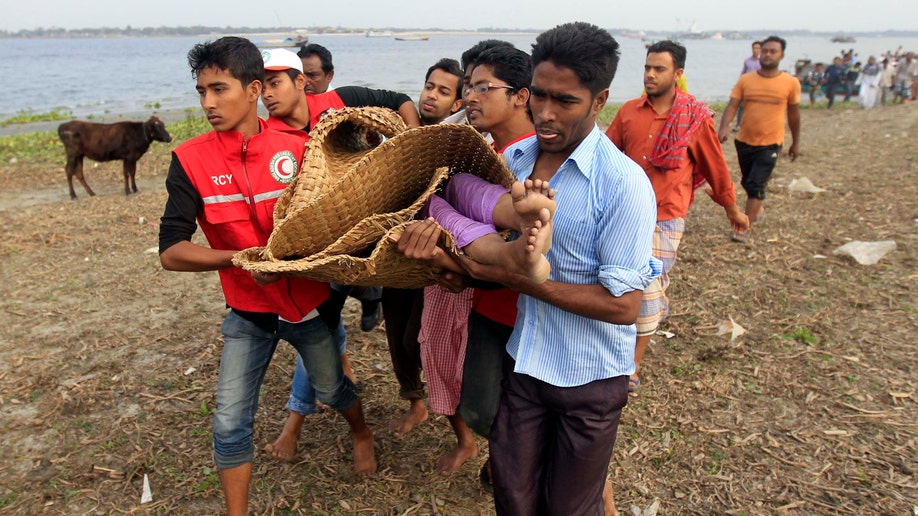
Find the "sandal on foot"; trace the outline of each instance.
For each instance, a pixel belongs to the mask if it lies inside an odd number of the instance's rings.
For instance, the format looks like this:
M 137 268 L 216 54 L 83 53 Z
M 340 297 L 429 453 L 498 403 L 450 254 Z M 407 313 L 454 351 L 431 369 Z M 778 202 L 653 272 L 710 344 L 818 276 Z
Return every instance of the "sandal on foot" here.
M 639 379 L 635 378 L 631 378 L 629 377 L 628 393 L 629 392 L 636 392 L 640 387 L 641 383 Z
M 744 243 L 748 241 L 749 237 L 749 233 L 744 231 L 744 233 L 733 231 L 731 235 L 731 241 L 737 242 Z

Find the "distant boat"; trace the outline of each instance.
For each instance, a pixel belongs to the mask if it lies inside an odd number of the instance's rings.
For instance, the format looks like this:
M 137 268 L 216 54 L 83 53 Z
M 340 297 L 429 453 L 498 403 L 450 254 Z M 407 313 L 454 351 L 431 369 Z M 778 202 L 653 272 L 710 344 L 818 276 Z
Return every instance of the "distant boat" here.
M 840 35 L 833 37 L 830 41 L 834 43 L 855 43 L 856 39 L 853 36 Z
M 308 33 L 305 29 L 299 29 L 292 33 L 275 37 L 265 38 L 253 41 L 257 47 L 278 48 L 299 47 L 308 43 L 309 40 Z
M 382 31 L 366 30 L 365 36 L 370 38 L 377 37 L 384 37 L 388 38 L 393 36 L 393 33 L 390 31 Z
M 404 35 L 402 36 L 395 36 L 394 39 L 400 41 L 427 41 L 430 37 L 427 35 Z

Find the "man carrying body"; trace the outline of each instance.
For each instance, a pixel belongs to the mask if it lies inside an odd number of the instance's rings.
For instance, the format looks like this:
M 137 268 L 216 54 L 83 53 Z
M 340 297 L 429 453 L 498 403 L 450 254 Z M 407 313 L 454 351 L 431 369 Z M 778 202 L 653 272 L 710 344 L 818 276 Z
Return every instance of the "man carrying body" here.
M 330 51 L 321 45 L 312 43 L 302 46 L 297 53 L 302 63 L 302 71 L 306 79 L 306 83 L 304 88 L 306 93 L 316 94 L 326 92 L 334 76 L 334 67 Z
M 597 127 L 594 119 L 605 104 L 618 61 L 618 44 L 606 31 L 585 23 L 564 24 L 538 36 L 532 50 L 533 75 L 530 102 L 536 135 L 508 147 L 503 154 L 518 180 L 549 181 L 556 192 L 557 210 L 553 219 L 553 243 L 547 256 L 551 265 L 551 277 L 539 285 L 495 267 L 484 267 L 465 258 L 461 262 L 475 278 L 500 282 L 520 292 L 519 313 L 507 346 L 508 362 L 498 410 L 490 435 L 495 501 L 498 514 L 603 514 L 602 495 L 621 411 L 627 401 L 628 375 L 633 372 L 634 323 L 640 309 L 641 293 L 659 273 L 659 263 L 650 255 L 656 210 L 651 186 L 642 170 L 613 146 Z
M 315 309 L 329 296 L 328 284 L 249 272 L 233 267 L 232 258 L 238 250 L 266 244 L 273 225 L 273 208 L 278 195 L 295 176 L 303 151 L 302 138 L 271 130 L 257 117 L 256 108 L 264 77 L 263 59 L 255 45 L 242 38 L 229 37 L 194 46 L 187 58 L 196 80 L 201 105 L 215 131 L 192 139 L 175 149 L 166 182 L 168 197 L 160 229 L 160 260 L 166 270 L 195 272 L 218 270 L 227 305 L 231 309 L 221 326 L 224 339 L 214 413 L 214 453 L 229 516 L 246 515 L 248 508 L 248 492 L 254 449 L 252 434 L 261 384 L 279 339 L 288 340 L 305 360 L 320 400 L 341 412 L 349 424 L 353 435 L 355 472 L 368 475 L 376 472 L 372 433 L 366 425 L 360 400 L 352 382 L 344 375 L 332 334 Z M 200 246 L 190 241 L 199 224 L 210 246 Z
M 409 126 L 420 125 L 412 100 L 406 95 L 385 90 L 374 90 L 362 87 L 348 86 L 329 92 L 318 94 L 306 94 L 304 90 L 307 80 L 301 69 L 301 60 L 291 51 L 284 49 L 272 49 L 263 52 L 264 61 L 265 85 L 262 100 L 270 114 L 267 123 L 268 127 L 299 137 L 302 146 L 308 139 L 308 129 L 315 125 L 326 110 L 332 108 L 371 106 L 386 107 L 397 110 Z M 315 394 L 302 360 L 298 359 L 295 367 L 291 394 L 287 404 L 288 416 L 280 435 L 273 443 L 266 446 L 265 450 L 277 459 L 287 461 L 293 460 L 305 415 L 316 413 Z M 338 327 L 340 323 L 340 311 L 345 299 L 344 295 L 335 292 L 331 301 L 323 305 L 323 318 L 330 327 Z M 336 333 L 341 358 L 349 377 L 354 379 L 345 354 L 343 328 L 339 328 Z
M 421 121 L 423 125 L 437 124 L 463 108 L 462 91 L 463 74 L 458 61 L 444 57 L 428 69 L 424 86 L 418 101 L 418 109 Z
M 747 73 L 755 72 L 761 68 L 759 61 L 759 56 L 761 48 L 761 41 L 754 41 L 751 46 L 752 51 L 752 55 L 744 60 L 743 66 L 741 70 L 741 76 Z M 734 132 L 739 130 L 741 125 L 743 110 L 743 104 L 738 107 L 736 124 L 734 127 Z
M 478 447 L 472 434 L 472 430 L 487 439 L 497 405 L 504 348 L 516 316 L 516 293 L 508 289 L 481 291 L 469 290 L 453 293 L 435 285 L 425 289 L 420 339 L 422 359 L 427 380 L 431 408 L 434 412 L 447 415 L 457 438 L 457 446 L 438 460 L 436 470 L 444 476 L 451 475 L 468 459 L 478 455 Z M 509 145 L 533 134 L 533 125 L 528 113 L 529 87 L 531 80 L 531 66 L 528 54 L 509 45 L 498 45 L 483 51 L 469 66 L 470 85 L 465 90 L 466 113 L 471 125 L 480 131 L 491 133 L 493 146 L 499 153 Z M 503 336 L 494 337 L 489 331 L 488 323 L 505 328 Z M 480 308 L 485 315 L 469 315 L 473 308 Z M 465 423 L 467 417 L 472 429 Z M 485 325 L 472 323 L 472 319 Z
M 653 187 L 656 199 L 657 217 L 653 253 L 663 264 L 663 273 L 643 293 L 640 316 L 637 321 L 637 337 L 635 351 L 636 372 L 631 376 L 629 390 L 636 390 L 640 384 L 638 377 L 643 356 L 651 337 L 668 312 L 668 302 L 665 293 L 669 283 L 669 273 L 676 260 L 676 254 L 685 226 L 684 221 L 693 197 L 692 171 L 697 169 L 711 186 L 709 193 L 714 201 L 723 207 L 734 231 L 748 232 L 749 218 L 737 207 L 735 191 L 711 115 L 706 105 L 697 101 L 692 96 L 677 89 L 675 85 L 684 68 L 686 49 L 673 41 L 660 41 L 648 47 L 644 70 L 645 96 L 625 103 L 619 110 L 606 133 L 615 145 L 644 169 Z
M 776 36 L 770 36 L 764 40 L 760 58 L 762 67 L 758 72 L 742 76 L 733 89 L 730 100 L 720 124 L 719 135 L 721 142 L 726 142 L 728 135 L 727 130 L 740 102 L 746 102 L 748 124 L 744 124 L 735 141 L 742 177 L 742 185 L 747 194 L 745 212 L 751 223 L 757 223 L 764 215 L 763 202 L 765 198 L 765 188 L 774 168 L 784 140 L 785 117 L 790 128 L 792 141 L 788 154 L 793 162 L 799 154 L 800 122 L 799 106 L 801 90 L 800 81 L 777 68 L 783 56 L 786 45 L 785 40 Z M 732 238 L 737 241 L 746 242 L 749 233 L 734 231 Z
M 334 68 L 331 52 L 323 46 L 315 43 L 302 46 L 297 53 L 302 65 L 301 71 L 306 80 L 304 90 L 307 94 L 319 94 L 327 91 L 334 76 Z M 372 330 L 378 325 L 382 318 L 381 305 L 381 288 L 377 287 L 351 286 L 332 283 L 333 296 L 340 301 L 342 309 L 347 296 L 351 296 L 361 302 L 362 313 L 360 323 L 361 330 L 367 332 Z M 334 314 L 329 314 L 329 318 L 333 318 Z

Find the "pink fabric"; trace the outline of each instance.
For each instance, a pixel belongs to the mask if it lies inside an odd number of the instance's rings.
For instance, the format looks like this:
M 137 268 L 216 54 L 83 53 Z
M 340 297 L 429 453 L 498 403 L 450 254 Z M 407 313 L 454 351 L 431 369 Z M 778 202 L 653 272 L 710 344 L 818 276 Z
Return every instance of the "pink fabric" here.
M 459 403 L 468 333 L 468 319 L 472 308 L 473 289 L 467 289 L 455 294 L 443 291 L 435 284 L 424 289 L 424 305 L 418 339 L 421 351 L 421 359 L 427 385 L 429 407 L 435 413 L 446 415 L 453 415 Z
M 468 333 L 468 320 L 472 307 L 474 289 L 467 289 L 457 294 L 442 291 L 437 285 L 425 288 L 421 327 L 418 340 L 421 347 L 421 358 L 427 384 L 429 406 L 435 414 L 453 415 L 460 400 L 462 380 Z M 497 232 L 492 223 L 493 210 L 499 198 L 507 192 L 507 188 L 492 184 L 472 174 L 457 174 L 451 177 L 444 193 L 446 200 L 437 196 L 432 196 L 427 206 L 428 214 L 453 235 L 458 247 L 462 248 L 481 236 Z

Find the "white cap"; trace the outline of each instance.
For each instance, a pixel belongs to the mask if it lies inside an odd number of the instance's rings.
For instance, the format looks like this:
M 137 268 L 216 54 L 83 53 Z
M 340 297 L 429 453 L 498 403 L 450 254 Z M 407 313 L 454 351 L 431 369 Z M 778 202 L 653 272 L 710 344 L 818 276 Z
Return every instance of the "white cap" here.
M 302 62 L 297 54 L 287 49 L 279 48 L 277 49 L 262 50 L 262 55 L 264 62 L 264 66 L 265 70 L 279 70 L 294 69 L 302 73 L 303 71 Z

